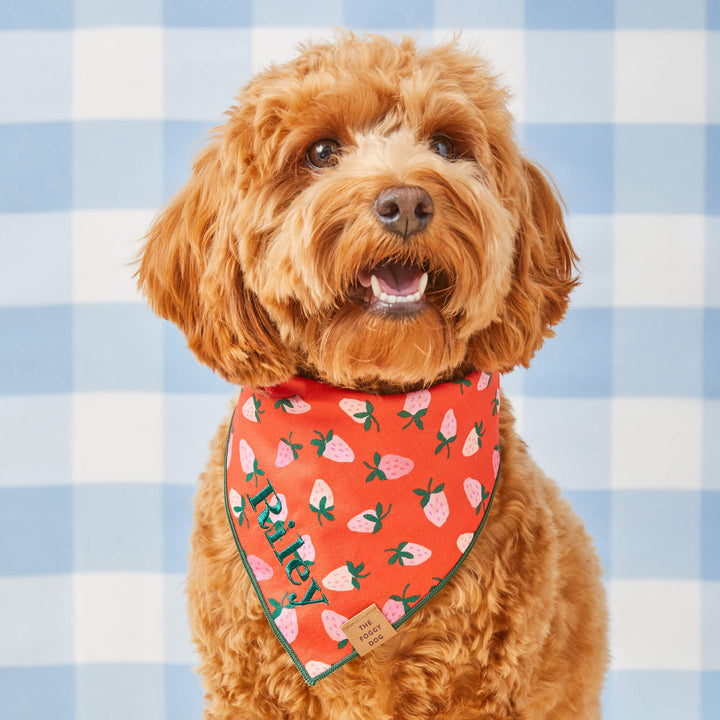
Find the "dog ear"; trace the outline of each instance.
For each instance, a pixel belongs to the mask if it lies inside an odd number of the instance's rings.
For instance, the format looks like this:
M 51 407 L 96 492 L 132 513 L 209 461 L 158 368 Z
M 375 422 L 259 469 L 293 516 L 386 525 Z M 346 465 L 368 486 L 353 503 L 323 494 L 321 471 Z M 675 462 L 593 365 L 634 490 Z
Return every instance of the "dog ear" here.
M 189 347 L 200 360 L 233 384 L 272 385 L 294 375 L 295 367 L 274 325 L 254 294 L 245 285 L 230 220 L 230 203 L 237 200 L 235 170 L 223 166 L 221 159 L 221 138 L 215 138 L 203 149 L 194 162 L 192 176 L 154 221 L 141 254 L 137 274 L 139 287 L 156 313 L 177 324 L 187 337 Z
M 576 272 L 577 257 L 570 242 L 563 218 L 563 205 L 556 188 L 540 168 L 524 158 L 521 162 L 520 181 L 515 181 L 514 196 L 520 198 L 518 207 L 519 225 L 516 238 L 512 283 L 497 320 L 471 341 L 471 357 L 476 367 L 492 367 L 505 372 L 520 364 L 527 367 L 536 351 L 542 346 L 544 339 L 554 335 L 552 327 L 564 317 L 571 293 L 578 283 Z

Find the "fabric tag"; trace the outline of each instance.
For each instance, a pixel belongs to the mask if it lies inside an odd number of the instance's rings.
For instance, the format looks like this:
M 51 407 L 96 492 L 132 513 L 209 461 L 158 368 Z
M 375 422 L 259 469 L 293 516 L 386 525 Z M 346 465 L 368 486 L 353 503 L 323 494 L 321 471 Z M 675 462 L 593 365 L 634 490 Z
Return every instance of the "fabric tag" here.
M 343 624 L 341 629 L 360 656 L 364 656 L 398 633 L 377 606 L 373 604 Z

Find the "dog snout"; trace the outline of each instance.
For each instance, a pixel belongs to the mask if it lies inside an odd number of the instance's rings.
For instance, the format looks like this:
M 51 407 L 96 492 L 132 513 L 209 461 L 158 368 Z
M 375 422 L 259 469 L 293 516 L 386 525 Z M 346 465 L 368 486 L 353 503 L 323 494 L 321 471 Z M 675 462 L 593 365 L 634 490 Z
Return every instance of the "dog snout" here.
M 394 186 L 382 190 L 376 198 L 373 207 L 373 212 L 386 228 L 406 237 L 425 228 L 433 217 L 434 207 L 431 197 L 423 188 L 415 186 Z

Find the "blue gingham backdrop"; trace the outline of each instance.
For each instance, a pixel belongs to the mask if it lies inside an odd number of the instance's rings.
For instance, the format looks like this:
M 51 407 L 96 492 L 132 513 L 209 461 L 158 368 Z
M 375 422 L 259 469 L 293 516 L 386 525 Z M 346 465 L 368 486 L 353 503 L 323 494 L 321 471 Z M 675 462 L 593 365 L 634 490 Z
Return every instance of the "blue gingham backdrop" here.
M 5 720 L 144 720 L 200 718 L 202 699 L 184 613 L 183 583 L 195 482 L 232 389 L 194 361 L 177 329 L 153 317 L 137 294 L 128 267 L 155 212 L 182 183 L 203 132 L 218 122 L 240 84 L 269 60 L 289 58 L 299 40 L 327 35 L 332 25 L 397 34 L 410 31 L 427 44 L 463 27 L 465 41 L 478 44 L 513 88 L 521 144 L 554 175 L 567 201 L 571 233 L 583 262 L 584 282 L 564 325 L 527 370 L 505 379 L 523 432 L 540 464 L 557 479 L 595 537 L 607 573 L 613 661 L 604 700 L 606 717 L 615 720 L 716 720 L 720 715 L 720 88 L 720 0 L 313 0 L 0 0 L 0 719 Z

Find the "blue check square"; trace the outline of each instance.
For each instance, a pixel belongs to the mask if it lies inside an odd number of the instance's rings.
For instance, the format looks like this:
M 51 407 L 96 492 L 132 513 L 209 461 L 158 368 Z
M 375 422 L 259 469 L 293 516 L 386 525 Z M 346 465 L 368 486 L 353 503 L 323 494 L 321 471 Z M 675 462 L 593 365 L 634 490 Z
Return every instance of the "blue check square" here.
M 525 4 L 524 0 L 436 0 L 434 26 L 440 28 L 447 27 L 459 29 L 470 28 L 490 28 L 494 27 L 513 28 L 524 28 Z
M 606 716 L 615 720 L 679 720 L 679 718 L 699 718 L 701 701 L 700 679 L 697 673 L 686 671 L 624 670 L 611 673 L 609 680 L 610 684 L 609 699 Z M 668 622 L 672 622 L 673 618 L 668 618 Z
M 670 29 L 675 30 L 688 29 L 704 29 L 705 23 L 705 0 L 630 0 L 615 0 L 616 24 L 618 28 L 646 30 L 655 29 Z
M 373 29 L 371 30 L 432 27 L 434 20 L 434 0 L 395 0 L 391 2 L 384 0 L 345 0 L 343 24 L 348 27 L 355 29 Z
M 89 27 L 109 25 L 128 25 L 151 26 L 161 24 L 163 15 L 163 0 L 75 0 L 74 6 L 75 12 L 75 22 L 78 27 Z
M 20 3 L 16 0 L 0 0 L 0 30 L 31 29 L 56 30 L 61 29 L 71 29 L 73 25 L 73 0 L 24 0 Z
M 38 718 L 51 718 L 55 720 L 76 720 L 75 669 L 73 665 L 57 665 L 59 666 L 0 667 L 0 695 L 3 699 L 3 713 L 13 720 L 38 720 Z
M 207 142 L 207 134 L 216 123 L 206 121 L 168 121 L 164 123 L 163 152 L 163 200 L 167 201 L 179 190 L 184 186 L 190 176 L 193 158 Z
M 706 192 L 705 211 L 713 215 L 720 215 L 720 124 L 707 125 L 706 136 L 706 141 L 707 145 L 705 154 L 706 166 Z
M 192 526 L 193 509 L 194 485 L 164 485 L 163 490 L 163 499 L 164 549 L 163 568 L 166 573 L 187 573 L 187 560 L 190 550 L 189 542 Z
M 702 579 L 710 581 L 720 581 L 720 490 L 708 490 L 702 492 Z
M 194 0 L 164 0 L 164 22 L 166 26 L 203 27 L 217 27 L 221 28 L 234 27 L 244 27 L 252 24 L 252 12 L 253 0 L 203 0 L 202 4 Z
M 614 25 L 614 3 L 610 0 L 534 0 L 526 3 L 526 22 L 528 28 L 555 29 L 612 29 Z
M 316 27 L 342 25 L 343 7 L 346 3 L 341 0 L 315 0 L 311 3 L 304 3 L 293 0 L 254 0 L 253 5 L 253 25 L 263 27 Z
M 704 323 L 703 349 L 704 367 L 704 392 L 706 397 L 720 398 L 720 308 L 709 308 L 705 310 Z

